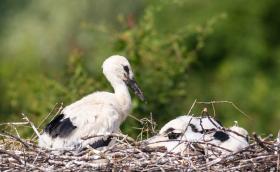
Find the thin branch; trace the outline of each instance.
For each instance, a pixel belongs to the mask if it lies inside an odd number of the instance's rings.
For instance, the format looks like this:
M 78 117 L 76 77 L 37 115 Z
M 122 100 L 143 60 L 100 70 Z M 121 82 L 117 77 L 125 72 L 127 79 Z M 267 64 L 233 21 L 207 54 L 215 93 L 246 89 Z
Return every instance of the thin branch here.
M 27 148 L 28 148 L 29 150 L 30 146 L 20 138 L 18 137 L 3 131 L 0 131 L 0 135 L 2 136 L 11 138 L 21 143 Z
M 10 156 L 14 159 L 21 164 L 23 164 L 23 163 L 20 158 L 21 157 L 19 157 L 16 155 L 9 152 L 5 150 L 0 149 L 0 154 L 6 154 Z
M 236 105 L 232 102 L 230 101 L 213 101 L 207 102 L 199 101 L 195 103 L 200 104 L 215 104 L 226 103 L 230 104 L 237 110 L 242 114 L 248 118 L 249 119 L 253 119 L 243 111 Z
M 40 136 L 40 134 L 35 126 L 24 113 L 20 114 L 22 115 L 24 120 L 25 120 L 29 123 L 33 130 L 39 138 Z

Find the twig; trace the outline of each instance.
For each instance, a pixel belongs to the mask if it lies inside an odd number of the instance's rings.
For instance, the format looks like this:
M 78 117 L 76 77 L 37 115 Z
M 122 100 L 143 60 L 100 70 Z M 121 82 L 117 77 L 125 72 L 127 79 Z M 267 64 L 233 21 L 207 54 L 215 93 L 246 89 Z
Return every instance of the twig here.
M 29 149 L 31 147 L 20 138 L 16 136 L 15 136 L 3 131 L 0 131 L 0 135 L 7 137 L 9 137 L 15 140 L 20 142 L 21 143 L 27 148 Z
M 40 134 L 35 126 L 28 118 L 24 113 L 20 114 L 24 117 L 22 118 L 25 119 L 31 126 L 34 131 L 39 138 L 40 136 Z
M 274 150 L 270 150 L 272 149 L 264 145 L 262 141 L 258 138 L 257 134 L 254 132 L 253 135 L 254 138 L 259 145 L 264 149 L 269 152 L 272 152 Z
M 85 140 L 97 137 L 109 137 L 107 136 L 118 137 L 125 138 L 129 141 L 134 142 L 134 139 L 130 137 L 127 135 L 120 134 L 114 133 L 110 134 L 107 134 L 93 135 L 88 136 L 80 138 L 83 140 Z
M 30 123 L 26 122 L 7 122 L 5 123 L 0 123 L 0 127 L 2 125 L 26 125 Z
M 206 102 L 200 101 L 195 103 L 200 104 L 213 104 L 226 103 L 230 104 L 237 110 L 242 114 L 248 118 L 249 119 L 253 119 L 243 111 L 236 105 L 232 102 L 230 101 L 214 101 Z
M 43 120 L 39 123 L 38 128 L 40 128 L 43 123 L 44 123 L 47 118 L 48 120 L 48 118 L 54 111 L 58 106 L 59 105 L 60 105 L 59 108 L 54 116 L 56 116 L 60 113 L 63 108 L 63 103 L 58 104 L 60 103 L 56 103 L 54 107 L 52 109 L 48 114 L 49 115 L 45 116 Z
M 18 156 L 9 152 L 5 150 L 0 149 L 0 154 L 6 154 L 10 156 L 15 159 L 15 160 L 21 164 L 23 164 L 23 163 Z

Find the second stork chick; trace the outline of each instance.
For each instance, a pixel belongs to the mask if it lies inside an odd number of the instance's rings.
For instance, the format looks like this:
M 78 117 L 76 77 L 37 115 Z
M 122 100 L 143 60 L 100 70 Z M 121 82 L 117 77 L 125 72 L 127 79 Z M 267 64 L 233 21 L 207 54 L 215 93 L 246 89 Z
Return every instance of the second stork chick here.
M 146 139 L 146 144 L 150 147 L 159 147 L 163 146 L 167 148 L 167 151 L 172 151 L 170 152 L 178 153 L 184 151 L 186 142 L 199 142 L 203 140 L 204 138 L 204 134 L 207 132 L 214 132 L 222 128 L 222 125 L 217 121 L 213 118 L 209 116 L 201 117 L 196 117 L 188 115 L 184 115 L 176 118 L 170 121 L 162 127 L 158 134 L 147 140 Z
M 196 117 L 184 115 L 172 120 L 163 126 L 159 132 L 159 134 L 147 140 L 146 144 L 151 147 L 166 147 L 168 151 L 175 153 L 182 153 L 187 148 L 186 143 L 195 143 L 199 145 L 198 147 L 202 149 L 205 154 L 205 150 L 210 150 L 207 148 L 218 150 L 219 154 L 229 154 L 233 152 L 237 152 L 243 149 L 249 145 L 248 140 L 248 132 L 244 129 L 240 127 L 236 126 L 231 127 L 228 129 L 224 128 L 218 121 L 213 118 L 209 116 L 201 117 Z M 206 152 L 210 154 L 214 153 L 213 152 Z

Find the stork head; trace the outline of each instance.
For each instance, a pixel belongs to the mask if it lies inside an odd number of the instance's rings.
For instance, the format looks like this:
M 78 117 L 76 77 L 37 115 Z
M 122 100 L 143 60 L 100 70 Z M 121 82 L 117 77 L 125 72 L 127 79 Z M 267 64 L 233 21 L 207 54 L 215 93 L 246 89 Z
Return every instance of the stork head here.
M 245 138 L 248 143 L 249 137 L 248 139 L 248 134 L 247 130 L 246 130 L 243 128 L 237 126 L 233 126 L 229 128 L 230 130 L 239 134 L 241 138 L 242 137 Z
M 190 116 L 181 116 L 174 119 L 165 124 L 161 129 L 158 134 L 152 137 L 147 140 L 148 145 L 153 144 L 151 145 L 155 145 L 154 143 L 158 143 L 156 145 L 159 146 L 163 146 L 168 142 L 177 141 L 185 138 L 183 138 L 186 128 L 192 117 Z
M 185 141 L 189 141 L 189 138 L 197 138 L 197 135 L 192 133 L 191 129 L 187 126 L 192 122 L 193 117 L 191 116 L 183 115 L 185 116 L 180 116 L 170 121 L 164 125 L 161 129 L 158 134 L 146 140 L 145 143 L 150 147 L 166 147 L 168 151 L 175 153 L 183 152 L 186 148 L 184 140 Z
M 180 116 L 170 121 L 163 126 L 159 132 L 160 135 L 163 135 L 169 138 L 170 139 L 177 139 L 184 134 L 185 130 L 189 123 L 192 119 L 192 117 L 190 116 Z
M 103 72 L 106 77 L 111 83 L 114 87 L 114 84 L 118 84 L 120 82 L 124 82 L 127 86 L 131 88 L 136 95 L 143 101 L 145 100 L 143 93 L 137 84 L 134 78 L 134 75 L 130 65 L 128 61 L 125 57 L 118 55 L 113 55 L 105 60 L 103 63 L 102 68 L 103 68 Z
M 231 129 L 229 130 L 231 130 L 237 133 L 246 137 L 247 135 L 248 137 L 248 133 L 247 130 L 246 130 L 243 128 L 237 126 L 233 126 L 229 128 Z

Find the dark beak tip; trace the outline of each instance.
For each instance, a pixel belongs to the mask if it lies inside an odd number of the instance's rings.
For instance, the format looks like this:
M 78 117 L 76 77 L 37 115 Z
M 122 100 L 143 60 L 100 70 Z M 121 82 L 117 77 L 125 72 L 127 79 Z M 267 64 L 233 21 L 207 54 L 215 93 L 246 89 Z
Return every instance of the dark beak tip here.
M 135 94 L 136 95 L 138 96 L 140 100 L 145 102 L 145 98 L 142 91 L 141 90 L 134 79 L 129 79 L 124 82 L 132 89 Z
M 143 94 L 142 93 L 139 97 L 141 101 L 146 102 L 146 100 Z
M 139 99 L 143 102 L 146 102 L 146 100 L 143 94 L 139 93 L 135 93 Z

